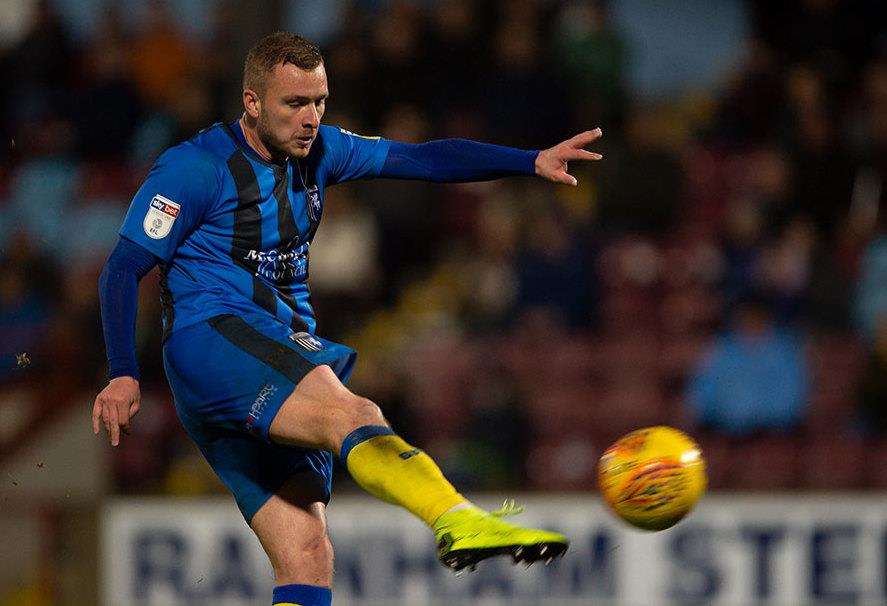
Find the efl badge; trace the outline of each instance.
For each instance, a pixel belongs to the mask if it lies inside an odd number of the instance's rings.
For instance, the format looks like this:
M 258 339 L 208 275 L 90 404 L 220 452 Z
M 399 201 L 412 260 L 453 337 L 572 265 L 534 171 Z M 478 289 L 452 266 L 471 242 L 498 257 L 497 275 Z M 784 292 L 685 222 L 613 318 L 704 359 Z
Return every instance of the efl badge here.
M 308 213 L 311 220 L 315 222 L 319 221 L 321 213 L 321 208 L 322 204 L 319 190 L 317 185 L 313 185 L 306 189 L 306 198 Z
M 309 333 L 305 332 L 299 332 L 290 335 L 289 338 L 294 342 L 309 351 L 321 351 L 324 347 L 321 341 Z
M 180 205 L 158 194 L 151 201 L 146 215 L 143 222 L 143 227 L 146 234 L 153 239 L 162 239 L 168 235 L 180 211 Z

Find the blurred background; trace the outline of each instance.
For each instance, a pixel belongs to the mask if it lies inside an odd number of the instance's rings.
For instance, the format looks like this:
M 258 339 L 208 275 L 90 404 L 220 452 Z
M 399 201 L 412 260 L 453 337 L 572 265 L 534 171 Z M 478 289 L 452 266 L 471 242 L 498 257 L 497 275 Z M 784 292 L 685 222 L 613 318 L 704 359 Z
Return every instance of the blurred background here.
M 200 526 L 199 498 L 226 494 L 178 424 L 162 372 L 157 272 L 142 281 L 137 330 L 144 410 L 117 450 L 92 435 L 88 417 L 106 372 L 96 282 L 132 195 L 158 153 L 208 125 L 239 116 L 242 57 L 260 35 L 282 28 L 316 40 L 323 48 L 332 93 L 325 122 L 406 142 L 460 136 L 538 150 L 595 125 L 603 127 L 603 162 L 573 167 L 579 188 L 559 187 L 527 177 L 465 186 L 382 181 L 349 184 L 328 190 L 325 217 L 312 248 L 311 286 L 321 334 L 359 350 L 352 388 L 379 403 L 397 431 L 433 455 L 453 482 L 473 494 L 561 494 L 594 508 L 597 457 L 619 434 L 654 423 L 678 426 L 698 438 L 709 465 L 711 490 L 774 504 L 766 519 L 788 529 L 809 494 L 844 505 L 843 527 L 882 533 L 887 510 L 877 502 L 887 487 L 887 242 L 884 197 L 887 157 L 887 12 L 881 1 L 624 0 L 607 2 L 551 0 L 277 0 L 258 3 L 204 0 L 0 0 L 0 234 L 0 543 L 0 604 L 265 604 L 268 595 L 238 596 L 244 585 L 216 582 L 217 593 L 155 594 L 131 585 L 132 595 L 109 594 L 108 562 L 131 556 L 114 554 L 113 503 L 169 503 L 167 518 L 192 507 L 191 522 Z M 831 561 L 832 586 L 803 581 L 797 602 L 885 603 L 883 552 L 849 544 Z M 353 604 L 375 595 L 344 573 L 341 582 Z M 629 577 L 592 595 L 621 604 Z M 799 561 L 822 573 L 816 533 Z M 774 598 L 751 580 L 747 594 L 736 580 L 729 595 Z M 357 490 L 340 472 L 335 500 Z M 378 603 L 425 603 L 400 594 Z M 703 582 L 696 598 L 722 596 Z M 570 596 L 586 604 L 581 582 Z M 680 591 L 660 598 L 683 604 Z M 238 529 L 233 503 L 222 500 Z

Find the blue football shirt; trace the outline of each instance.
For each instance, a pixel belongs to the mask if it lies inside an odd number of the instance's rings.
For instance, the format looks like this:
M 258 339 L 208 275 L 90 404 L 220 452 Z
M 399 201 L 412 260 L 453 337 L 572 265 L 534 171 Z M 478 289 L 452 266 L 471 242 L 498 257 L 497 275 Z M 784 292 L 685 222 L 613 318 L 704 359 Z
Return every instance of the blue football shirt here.
M 322 216 L 325 186 L 347 181 L 378 176 L 385 162 L 390 144 L 389 140 L 358 136 L 333 126 L 321 125 L 307 159 L 289 159 L 284 166 L 265 161 L 245 143 L 238 121 L 231 124 L 217 123 L 185 142 L 168 149 L 159 157 L 132 201 L 119 234 L 143 246 L 161 259 L 161 299 L 165 334 L 223 313 L 255 313 L 257 308 L 275 316 L 295 330 L 314 333 L 316 325 L 307 282 L 310 245 Z

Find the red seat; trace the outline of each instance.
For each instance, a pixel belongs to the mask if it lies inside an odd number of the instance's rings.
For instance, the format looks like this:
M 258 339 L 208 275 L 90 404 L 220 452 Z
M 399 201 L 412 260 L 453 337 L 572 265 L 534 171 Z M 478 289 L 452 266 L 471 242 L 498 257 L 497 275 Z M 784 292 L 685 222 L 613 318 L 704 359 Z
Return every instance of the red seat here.
M 866 452 L 862 439 L 851 435 L 845 436 L 829 436 L 810 439 L 805 446 L 801 463 L 802 475 L 805 487 L 815 489 L 859 489 L 865 484 L 866 474 Z
M 866 483 L 869 487 L 882 490 L 887 488 L 887 439 L 879 439 L 866 444 L 865 461 L 865 469 Z
M 708 336 L 688 337 L 679 337 L 665 342 L 660 349 L 659 364 L 660 371 L 664 377 L 681 378 L 689 376 L 697 366 L 709 347 L 711 340 Z
M 847 397 L 852 396 L 857 385 L 864 361 L 864 350 L 856 339 L 851 337 L 830 335 L 817 337 L 809 346 L 807 355 L 812 379 L 812 390 L 817 393 L 825 393 Z
M 736 475 L 736 467 L 739 463 L 733 455 L 730 441 L 726 438 L 717 434 L 704 434 L 700 435 L 693 435 L 701 449 L 703 458 L 705 462 L 709 490 L 715 490 L 732 487 L 731 483 Z
M 630 381 L 614 385 L 603 391 L 595 407 L 594 432 L 609 439 L 614 439 L 630 431 L 652 425 L 667 424 L 671 418 L 671 411 L 657 383 L 647 383 Z
M 607 381 L 615 383 L 641 382 L 646 383 L 654 383 L 660 379 L 660 352 L 658 335 L 654 332 L 636 329 L 631 332 L 625 332 L 616 337 L 608 338 L 600 344 L 600 369 Z
M 807 425 L 814 436 L 830 437 L 834 435 L 836 431 L 846 431 L 853 422 L 856 406 L 855 401 L 846 395 L 827 392 L 812 392 L 809 397 L 809 410 L 807 414 Z
M 734 459 L 733 476 L 726 478 L 726 483 L 732 487 L 750 490 L 788 490 L 798 488 L 799 452 L 796 440 L 780 437 L 765 437 L 746 441 L 733 442 L 731 455 Z
M 600 413 L 601 401 L 600 390 L 591 384 L 577 384 L 537 392 L 527 399 L 525 407 L 531 430 L 536 436 L 554 438 L 576 432 L 589 433 L 593 431 Z

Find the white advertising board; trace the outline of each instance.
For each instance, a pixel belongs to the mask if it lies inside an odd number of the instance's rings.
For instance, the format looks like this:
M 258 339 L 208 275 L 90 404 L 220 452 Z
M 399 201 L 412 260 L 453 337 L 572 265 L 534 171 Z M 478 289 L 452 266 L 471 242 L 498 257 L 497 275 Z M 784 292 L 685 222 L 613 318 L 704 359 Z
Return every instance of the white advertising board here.
M 512 604 L 679 605 L 701 603 L 719 605 L 887 604 L 887 495 L 708 496 L 688 519 L 669 531 L 650 533 L 633 530 L 612 517 L 595 497 L 575 496 L 534 496 L 517 500 L 527 505 L 527 512 L 517 518 L 520 523 L 561 530 L 573 540 L 566 557 L 548 567 L 538 564 L 527 570 L 500 559 L 483 562 L 475 573 L 456 578 L 436 562 L 433 538 L 424 525 L 396 508 L 366 499 L 335 498 L 329 509 L 329 522 L 336 552 L 335 605 Z M 102 593 L 105 606 L 268 605 L 273 584 L 270 565 L 231 500 L 217 500 L 118 500 L 104 508 L 102 524 Z M 496 503 L 480 498 L 481 505 L 496 507 Z

